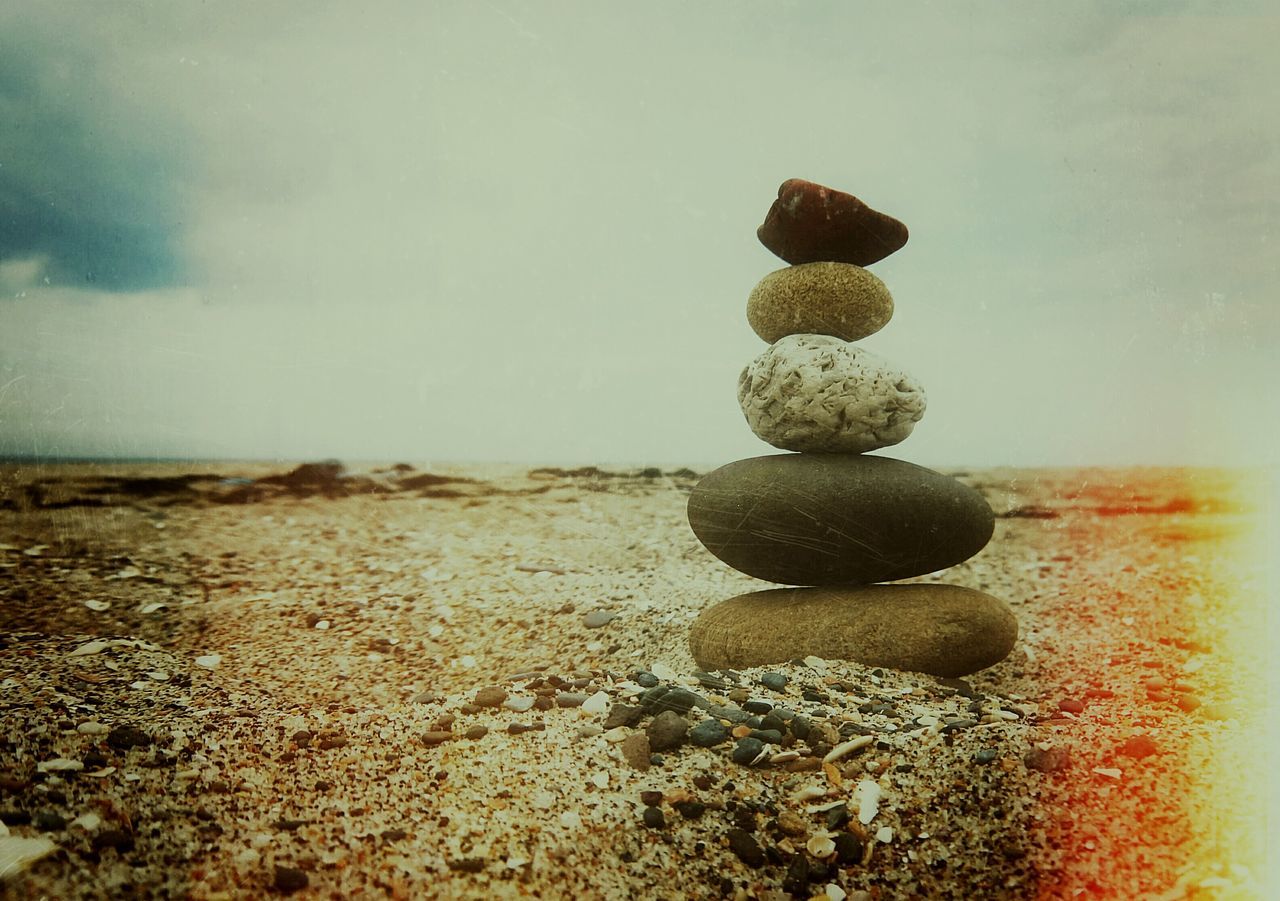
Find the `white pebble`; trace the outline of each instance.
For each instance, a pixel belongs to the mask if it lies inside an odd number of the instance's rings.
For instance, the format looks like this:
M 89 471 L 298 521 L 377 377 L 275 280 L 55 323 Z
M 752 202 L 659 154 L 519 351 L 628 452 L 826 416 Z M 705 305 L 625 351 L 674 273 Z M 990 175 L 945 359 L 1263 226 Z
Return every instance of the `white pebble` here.
M 629 734 L 628 728 L 622 726 L 618 726 L 603 733 L 602 736 L 607 742 L 615 744 L 619 743 L 626 739 Z
M 535 698 L 531 696 L 511 696 L 504 701 L 502 706 L 517 713 L 528 711 L 535 704 Z
M 1115 779 L 1120 779 L 1122 775 L 1122 770 L 1115 768 L 1110 768 L 1098 767 L 1093 769 L 1093 772 L 1108 778 Z
M 83 829 L 91 832 L 98 829 L 102 821 L 100 815 L 90 812 L 82 815 L 71 821 L 70 826 L 78 826 Z
M 471 655 L 465 655 L 458 659 L 458 664 L 464 668 L 469 669 L 474 668 L 477 664 L 476 658 Z
M 534 807 L 540 809 L 550 809 L 555 803 L 555 796 L 550 792 L 546 790 L 539 790 L 532 793 L 530 800 Z
M 97 612 L 101 612 L 109 609 L 111 605 L 110 601 L 91 600 L 84 602 L 84 606 L 93 611 Z
M 581 829 L 583 824 L 581 817 L 576 811 L 565 811 L 561 813 L 559 818 L 562 825 L 571 829 Z
M 829 883 L 824 887 L 824 892 L 829 901 L 845 901 L 847 894 L 841 887 L 834 883 Z
M 331 626 L 330 620 L 322 619 L 315 622 L 314 628 L 321 631 L 328 630 Z
M 892 827 L 887 826 L 883 826 L 875 833 L 875 837 L 879 842 L 887 844 L 892 842 L 894 833 Z
M 590 777 L 591 781 L 597 788 L 604 789 L 609 786 L 609 776 L 607 772 L 600 771 L 594 774 Z
M 109 730 L 106 725 L 95 721 L 88 721 L 77 725 L 77 732 L 87 735 L 99 735 L 107 733 Z
M 439 624 L 433 624 L 428 629 L 429 636 L 433 638 L 438 638 L 443 634 L 445 630 L 443 626 Z
M 808 655 L 803 660 L 805 665 L 819 672 L 825 672 L 827 668 L 827 662 L 823 659 L 812 655 Z
M 588 714 L 598 714 L 603 713 L 607 710 L 609 702 L 609 696 L 605 691 L 601 690 L 593 694 L 582 704 L 581 709 Z
M 79 760 L 64 758 L 57 758 L 47 761 L 37 763 L 37 772 L 54 772 L 81 771 L 84 767 L 83 763 Z
M 167 604 L 160 602 L 155 602 L 144 605 L 139 608 L 139 613 L 145 615 L 150 614 L 167 607 Z
M 650 668 L 652 674 L 660 679 L 668 681 L 672 681 L 678 679 L 678 673 L 670 667 L 660 662 L 654 662 Z
M 221 655 L 214 653 L 200 656 L 194 659 L 195 664 L 207 669 L 212 670 L 218 667 L 222 659 Z

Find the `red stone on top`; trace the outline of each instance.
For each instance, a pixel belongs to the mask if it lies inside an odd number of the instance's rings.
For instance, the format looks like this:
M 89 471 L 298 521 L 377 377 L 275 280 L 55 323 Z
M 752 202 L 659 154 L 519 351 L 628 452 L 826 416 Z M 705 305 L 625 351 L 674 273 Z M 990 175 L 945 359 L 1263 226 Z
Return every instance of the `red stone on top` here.
M 900 221 L 870 208 L 857 197 L 800 179 L 789 179 L 783 183 L 757 234 L 763 245 L 788 263 L 795 264 L 823 261 L 840 262 L 866 266 L 881 260 L 902 247 L 908 239 L 908 228 Z

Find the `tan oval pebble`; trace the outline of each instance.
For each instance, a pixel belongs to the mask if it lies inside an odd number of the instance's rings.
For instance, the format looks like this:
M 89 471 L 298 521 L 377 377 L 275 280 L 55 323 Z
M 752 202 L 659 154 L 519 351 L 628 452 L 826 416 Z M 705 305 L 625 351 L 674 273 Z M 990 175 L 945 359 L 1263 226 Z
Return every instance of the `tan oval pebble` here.
M 852 660 L 863 664 L 949 677 L 963 676 L 991 666 L 1006 657 L 1016 641 L 1018 626 L 1012 611 L 1003 601 L 969 588 L 934 583 L 765 590 L 737 596 L 710 607 L 699 616 L 690 630 L 690 646 L 694 658 L 703 670 L 739 669 L 779 663 L 813 654 L 828 659 Z
M 877 332 L 891 320 L 894 300 L 880 278 L 857 265 L 835 262 L 811 262 L 774 271 L 767 275 L 756 285 L 748 299 L 747 318 L 753 330 L 769 344 L 791 334 L 816 334 L 831 335 L 847 341 L 859 340 Z

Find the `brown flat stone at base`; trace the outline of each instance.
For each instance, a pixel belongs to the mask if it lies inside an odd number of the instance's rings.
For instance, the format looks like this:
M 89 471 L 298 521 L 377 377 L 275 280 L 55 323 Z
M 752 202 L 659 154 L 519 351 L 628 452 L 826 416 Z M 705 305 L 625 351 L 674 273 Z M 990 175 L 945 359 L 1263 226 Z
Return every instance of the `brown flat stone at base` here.
M 996 664 L 1011 652 L 1019 630 L 1011 609 L 1001 600 L 970 588 L 935 583 L 765 590 L 737 596 L 708 608 L 693 622 L 689 643 L 695 661 L 703 670 L 738 669 L 768 665 L 811 656 L 948 677 L 963 676 Z

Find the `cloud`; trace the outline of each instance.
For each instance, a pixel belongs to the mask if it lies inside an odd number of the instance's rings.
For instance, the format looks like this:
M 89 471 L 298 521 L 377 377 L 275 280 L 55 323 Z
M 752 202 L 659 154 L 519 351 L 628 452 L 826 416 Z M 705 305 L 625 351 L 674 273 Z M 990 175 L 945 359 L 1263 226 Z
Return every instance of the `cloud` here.
M 0 264 L 38 266 L 41 280 L 50 285 L 79 286 L 107 292 L 136 291 L 180 284 L 185 279 L 182 249 L 184 138 L 180 124 L 162 109 L 134 100 L 111 72 L 110 55 L 118 51 L 108 39 L 38 27 L 17 16 L 0 17 L 0 183 Z

